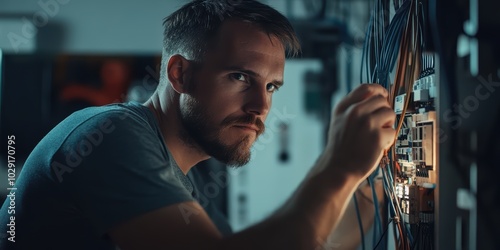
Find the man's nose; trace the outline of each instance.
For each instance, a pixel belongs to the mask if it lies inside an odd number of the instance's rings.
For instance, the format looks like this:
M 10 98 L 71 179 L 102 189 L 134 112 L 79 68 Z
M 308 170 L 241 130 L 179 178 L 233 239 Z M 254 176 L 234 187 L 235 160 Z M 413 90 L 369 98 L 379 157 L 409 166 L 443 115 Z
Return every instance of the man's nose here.
M 256 87 L 251 89 L 248 93 L 246 103 L 244 108 L 246 113 L 250 113 L 255 115 L 261 117 L 262 121 L 266 117 L 271 105 L 271 93 L 268 92 L 266 86 L 262 87 Z

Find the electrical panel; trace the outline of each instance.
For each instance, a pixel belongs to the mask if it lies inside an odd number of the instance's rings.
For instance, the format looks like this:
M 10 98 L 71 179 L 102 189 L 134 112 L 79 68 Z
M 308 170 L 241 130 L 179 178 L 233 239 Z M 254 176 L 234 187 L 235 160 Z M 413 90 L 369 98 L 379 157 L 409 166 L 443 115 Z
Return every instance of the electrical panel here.
M 433 244 L 435 213 L 435 193 L 438 169 L 437 160 L 437 123 L 435 107 L 437 79 L 433 68 L 429 68 L 414 82 L 412 91 L 409 98 L 406 113 L 402 116 L 402 108 L 405 102 L 406 94 L 397 96 L 394 108 L 397 115 L 398 120 L 402 120 L 402 127 L 399 132 L 394 147 L 394 182 L 395 192 L 400 209 L 403 223 L 409 227 L 409 233 L 413 246 L 420 246 L 416 249 L 427 249 Z
M 396 114 L 394 128 L 396 132 L 394 144 L 387 151 L 376 172 L 368 178 L 370 183 L 381 176 L 387 201 L 382 212 L 375 206 L 374 238 L 376 243 L 374 249 L 432 249 L 434 245 L 434 228 L 439 168 L 437 161 L 438 132 L 439 128 L 436 110 L 436 104 L 438 99 L 439 73 L 436 67 L 437 56 L 434 51 L 434 46 L 429 23 L 429 0 L 387 1 L 373 0 L 370 6 L 372 12 L 365 38 L 362 55 L 361 82 L 369 82 L 379 84 L 388 90 L 389 95 L 388 100 Z M 377 217 L 381 212 L 386 220 Z M 377 200 L 374 194 L 372 200 Z

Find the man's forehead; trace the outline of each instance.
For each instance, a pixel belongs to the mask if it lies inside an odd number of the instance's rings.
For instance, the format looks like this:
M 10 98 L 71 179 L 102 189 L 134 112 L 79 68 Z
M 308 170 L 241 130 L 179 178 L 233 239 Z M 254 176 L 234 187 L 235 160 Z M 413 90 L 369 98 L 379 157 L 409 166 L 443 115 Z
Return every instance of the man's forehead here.
M 253 24 L 238 20 L 227 20 L 221 27 L 210 48 L 205 55 L 205 66 L 219 72 L 224 71 L 239 71 L 255 77 L 280 82 L 283 80 L 285 57 L 284 45 L 274 36 L 270 36 L 260 28 Z
M 266 55 L 266 56 L 277 57 L 277 59 L 285 58 L 285 50 L 283 45 L 277 37 L 268 34 L 255 24 L 239 20 L 226 20 L 221 26 L 214 40 L 215 44 L 214 49 L 219 53 L 234 55 L 236 53 L 256 53 Z

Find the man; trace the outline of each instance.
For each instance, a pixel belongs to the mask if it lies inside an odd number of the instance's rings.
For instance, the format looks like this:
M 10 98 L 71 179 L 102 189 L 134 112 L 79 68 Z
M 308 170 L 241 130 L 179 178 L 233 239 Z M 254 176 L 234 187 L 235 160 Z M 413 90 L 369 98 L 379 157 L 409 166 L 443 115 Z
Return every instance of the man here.
M 123 250 L 172 249 L 314 249 L 323 243 L 339 222 L 351 197 L 360 184 L 373 170 L 381 158 L 383 150 L 390 146 L 394 138 L 393 124 L 395 116 L 386 100 L 388 95 L 383 88 L 373 85 L 362 85 L 340 102 L 333 113 L 327 144 L 323 153 L 292 197 L 270 218 L 242 232 L 231 234 L 226 223 L 215 212 L 204 209 L 193 197 L 193 186 L 185 176 L 196 163 L 212 157 L 232 166 L 243 166 L 250 158 L 250 146 L 264 130 L 263 123 L 269 111 L 273 93 L 283 85 L 283 73 L 286 53 L 296 54 L 300 46 L 287 19 L 271 8 L 255 1 L 197 0 L 187 4 L 166 19 L 161 80 L 157 90 L 144 105 L 133 103 L 90 108 L 77 112 L 58 125 L 39 143 L 28 159 L 16 185 L 16 244 L 2 238 L 2 249 L 100 249 L 112 249 L 116 246 Z M 7 201 L 1 209 L 2 233 L 7 230 Z

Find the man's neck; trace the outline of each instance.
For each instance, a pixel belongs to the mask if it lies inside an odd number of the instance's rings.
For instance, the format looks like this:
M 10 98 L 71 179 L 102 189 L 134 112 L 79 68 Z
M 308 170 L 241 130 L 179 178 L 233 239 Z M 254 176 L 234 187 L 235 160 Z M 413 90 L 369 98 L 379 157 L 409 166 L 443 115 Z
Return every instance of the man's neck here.
M 168 103 L 160 101 L 157 91 L 153 95 L 144 105 L 152 111 L 158 122 L 165 144 L 176 162 L 184 174 L 187 174 L 192 167 L 201 161 L 210 158 L 199 147 L 187 144 L 180 136 L 183 128 L 179 119 L 178 110 L 175 106 L 177 100 L 173 100 Z

